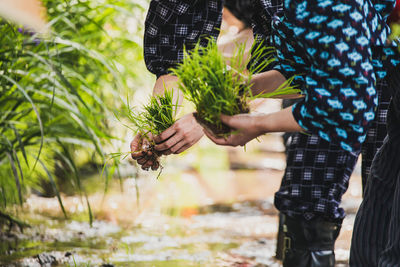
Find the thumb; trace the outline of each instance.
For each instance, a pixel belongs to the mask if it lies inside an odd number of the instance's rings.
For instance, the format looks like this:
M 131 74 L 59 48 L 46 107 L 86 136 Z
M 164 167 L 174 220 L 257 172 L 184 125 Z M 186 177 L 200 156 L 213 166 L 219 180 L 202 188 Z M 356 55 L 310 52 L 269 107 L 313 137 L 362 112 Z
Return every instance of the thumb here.
M 241 126 L 241 121 L 238 116 L 230 116 L 223 114 L 221 114 L 220 117 L 222 122 L 226 125 L 233 129 L 240 129 L 242 125 Z

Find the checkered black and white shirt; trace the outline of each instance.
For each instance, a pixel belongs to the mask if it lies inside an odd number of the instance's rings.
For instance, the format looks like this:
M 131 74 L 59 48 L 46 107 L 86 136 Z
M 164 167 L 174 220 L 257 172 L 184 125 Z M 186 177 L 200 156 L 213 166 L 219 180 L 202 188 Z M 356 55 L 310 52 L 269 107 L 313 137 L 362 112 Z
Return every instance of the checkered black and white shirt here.
M 150 5 L 145 24 L 144 47 L 144 56 L 147 68 L 158 77 L 165 74 L 169 73 L 169 69 L 173 67 L 183 59 L 183 48 L 190 49 L 198 42 L 204 46 L 207 44 L 207 38 L 217 38 L 221 23 L 224 1 L 220 0 L 151 0 Z M 275 13 L 282 8 L 282 0 L 239 0 L 242 1 L 251 1 L 254 7 L 253 22 L 253 27 L 254 33 L 258 36 L 257 40 L 267 40 L 270 32 L 272 18 Z

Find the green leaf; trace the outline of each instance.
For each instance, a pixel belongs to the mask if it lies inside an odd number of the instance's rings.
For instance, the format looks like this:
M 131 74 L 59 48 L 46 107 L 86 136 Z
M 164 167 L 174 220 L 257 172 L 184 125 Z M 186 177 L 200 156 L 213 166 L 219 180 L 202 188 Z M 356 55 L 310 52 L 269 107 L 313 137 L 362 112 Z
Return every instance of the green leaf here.
M 67 214 L 65 209 L 61 198 L 60 193 L 57 186 L 55 182 L 55 180 L 53 176 L 50 171 L 49 171 L 44 163 L 40 160 L 39 161 L 39 162 L 47 175 L 51 184 L 53 188 L 56 193 L 57 198 L 60 205 L 60 206 L 65 218 L 68 218 Z

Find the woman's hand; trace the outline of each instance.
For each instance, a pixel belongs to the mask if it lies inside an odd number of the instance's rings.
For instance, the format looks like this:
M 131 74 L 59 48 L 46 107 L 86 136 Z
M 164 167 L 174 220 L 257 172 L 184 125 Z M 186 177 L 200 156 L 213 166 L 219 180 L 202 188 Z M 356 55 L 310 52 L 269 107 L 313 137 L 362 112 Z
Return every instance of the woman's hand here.
M 252 139 L 269 132 L 293 132 L 304 131 L 296 121 L 293 116 L 291 106 L 280 111 L 268 114 L 241 114 L 233 116 L 221 115 L 222 122 L 233 129 L 233 131 L 237 131 L 237 133 L 232 134 L 226 138 L 218 138 L 208 131 L 204 130 L 206 135 L 215 143 L 219 145 L 230 146 L 243 146 Z
M 132 141 L 130 145 L 132 159 L 136 160 L 143 170 L 147 170 L 151 167 L 152 170 L 157 170 L 159 166 L 159 164 L 158 160 L 159 156 L 154 154 L 154 151 L 152 151 L 151 146 L 151 141 L 148 140 L 152 138 L 152 135 L 149 133 L 147 137 L 140 135 L 142 134 L 137 134 Z
M 184 116 L 173 124 L 172 126 L 159 135 L 153 138 L 156 144 L 155 150 L 164 155 L 179 154 L 186 150 L 192 146 L 199 141 L 204 134 L 203 129 L 197 122 L 192 113 L 191 113 Z
M 232 129 L 232 131 L 237 131 L 237 133 L 234 133 L 227 137 L 216 137 L 210 132 L 205 129 L 205 134 L 215 143 L 219 145 L 228 146 L 243 146 L 250 141 L 255 138 L 265 133 L 259 122 L 263 120 L 266 115 L 264 114 L 241 114 L 233 116 L 229 116 L 221 114 L 221 121 Z

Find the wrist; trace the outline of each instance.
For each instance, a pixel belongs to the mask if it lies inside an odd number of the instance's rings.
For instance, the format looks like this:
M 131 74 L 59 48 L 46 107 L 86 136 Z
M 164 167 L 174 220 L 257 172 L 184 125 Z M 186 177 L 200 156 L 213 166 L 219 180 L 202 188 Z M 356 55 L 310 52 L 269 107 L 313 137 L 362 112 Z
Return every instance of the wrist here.
M 263 135 L 269 132 L 270 131 L 269 126 L 270 122 L 270 116 L 269 114 L 266 114 L 262 115 L 254 117 L 254 122 L 255 128 L 259 134 L 259 135 Z
M 256 95 L 258 95 L 260 93 L 258 87 L 259 89 L 259 80 L 260 74 L 254 74 L 251 78 L 250 82 L 251 86 L 251 89 L 253 96 Z

